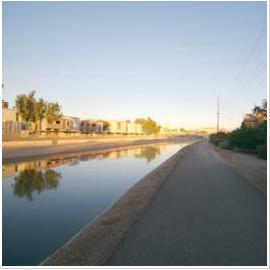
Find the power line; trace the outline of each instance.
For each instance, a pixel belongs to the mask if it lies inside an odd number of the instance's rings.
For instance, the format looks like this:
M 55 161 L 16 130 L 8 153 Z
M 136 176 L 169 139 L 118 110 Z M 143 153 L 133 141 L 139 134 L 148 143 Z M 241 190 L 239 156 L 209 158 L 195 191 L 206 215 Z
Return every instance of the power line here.
M 243 64 L 240 70 L 235 78 L 235 80 L 238 80 L 243 73 L 243 72 L 249 61 L 251 57 L 255 51 L 258 45 L 260 40 L 265 32 L 264 32 L 266 25 L 266 23 L 264 23 L 260 31 L 257 36 L 253 45 L 250 50 L 248 55 L 243 63 Z
M 266 63 L 266 51 L 264 50 L 259 50 L 259 47 L 257 47 L 259 51 L 259 52 L 263 52 L 259 55 L 254 55 L 252 64 L 246 66 L 245 72 L 243 72 L 241 78 L 239 79 L 239 83 L 244 82 L 245 82 L 247 77 L 250 78 L 254 73 L 256 74 L 259 68 Z
M 261 70 L 263 70 L 266 66 L 266 59 L 261 59 L 263 60 L 256 65 L 256 66 L 254 65 L 255 68 L 249 70 L 249 72 L 247 72 L 246 76 L 247 77 L 240 82 L 244 83 L 249 82 L 253 80 L 258 77 L 258 74 L 259 76 Z
M 235 81 L 237 78 L 238 82 L 233 89 L 236 93 L 239 89 L 243 84 L 243 83 L 247 82 L 247 79 L 250 79 L 248 80 L 249 82 L 251 78 L 253 79 L 257 77 L 258 76 L 258 72 L 262 69 L 261 64 L 259 64 L 253 71 L 253 64 L 247 71 L 246 68 L 248 65 L 252 56 L 256 50 L 262 37 L 265 32 L 266 23 L 264 23 L 258 34 L 250 50 L 248 55 L 243 63 L 243 64 L 238 74 L 235 78 Z M 244 79 L 245 77 L 245 81 Z

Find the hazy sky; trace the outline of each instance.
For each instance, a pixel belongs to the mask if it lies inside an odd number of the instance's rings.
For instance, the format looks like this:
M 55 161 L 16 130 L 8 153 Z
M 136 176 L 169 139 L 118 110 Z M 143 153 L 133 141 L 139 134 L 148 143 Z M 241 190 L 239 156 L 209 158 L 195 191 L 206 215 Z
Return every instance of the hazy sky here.
M 86 118 L 131 119 L 144 116 L 150 116 L 161 123 L 176 127 L 196 128 L 216 125 L 216 103 L 218 94 L 221 100 L 221 127 L 230 128 L 239 126 L 244 112 L 249 112 L 255 103 L 259 103 L 267 95 L 266 82 L 266 2 L 3 2 L 3 82 L 5 86 L 3 90 L 3 97 L 12 103 L 17 94 L 34 90 L 38 91 L 36 96 L 61 103 L 64 114 Z

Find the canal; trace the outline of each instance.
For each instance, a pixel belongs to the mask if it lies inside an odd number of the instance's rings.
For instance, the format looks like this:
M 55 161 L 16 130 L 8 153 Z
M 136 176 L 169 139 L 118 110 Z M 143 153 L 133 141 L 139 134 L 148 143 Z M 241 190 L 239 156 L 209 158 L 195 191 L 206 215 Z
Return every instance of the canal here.
M 114 201 L 145 175 L 182 148 L 186 144 L 166 143 L 153 144 L 155 145 L 140 146 L 118 150 L 69 156 L 12 164 L 3 165 L 2 197 L 3 209 L 2 223 L 3 247 L 2 251 L 3 265 L 38 265 L 68 240 L 83 227 L 98 216 Z

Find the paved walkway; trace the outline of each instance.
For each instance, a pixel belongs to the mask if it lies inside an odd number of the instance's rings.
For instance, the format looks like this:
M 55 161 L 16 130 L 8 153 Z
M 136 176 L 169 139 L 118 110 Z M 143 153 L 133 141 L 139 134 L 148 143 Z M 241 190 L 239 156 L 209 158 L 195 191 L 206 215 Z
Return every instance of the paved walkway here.
M 106 265 L 153 266 L 157 265 L 164 266 L 209 266 L 213 265 L 220 266 L 235 266 L 254 265 L 259 266 L 266 265 L 267 251 L 267 202 L 265 198 L 233 169 L 229 166 L 215 153 L 210 148 L 207 143 L 203 142 L 193 146 L 170 175 L 166 182 L 139 219 L 131 228 L 128 234 L 112 257 L 107 261 Z

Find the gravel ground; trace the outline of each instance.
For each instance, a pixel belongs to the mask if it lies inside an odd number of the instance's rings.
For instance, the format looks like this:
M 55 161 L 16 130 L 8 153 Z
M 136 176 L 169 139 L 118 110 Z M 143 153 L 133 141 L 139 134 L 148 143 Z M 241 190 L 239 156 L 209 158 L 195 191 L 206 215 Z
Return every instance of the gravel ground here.
M 258 190 L 266 197 L 267 195 L 267 161 L 261 159 L 254 155 L 250 154 L 236 152 L 229 150 L 222 149 L 218 147 L 211 144 L 211 148 L 231 166 L 240 174 L 251 184 Z

